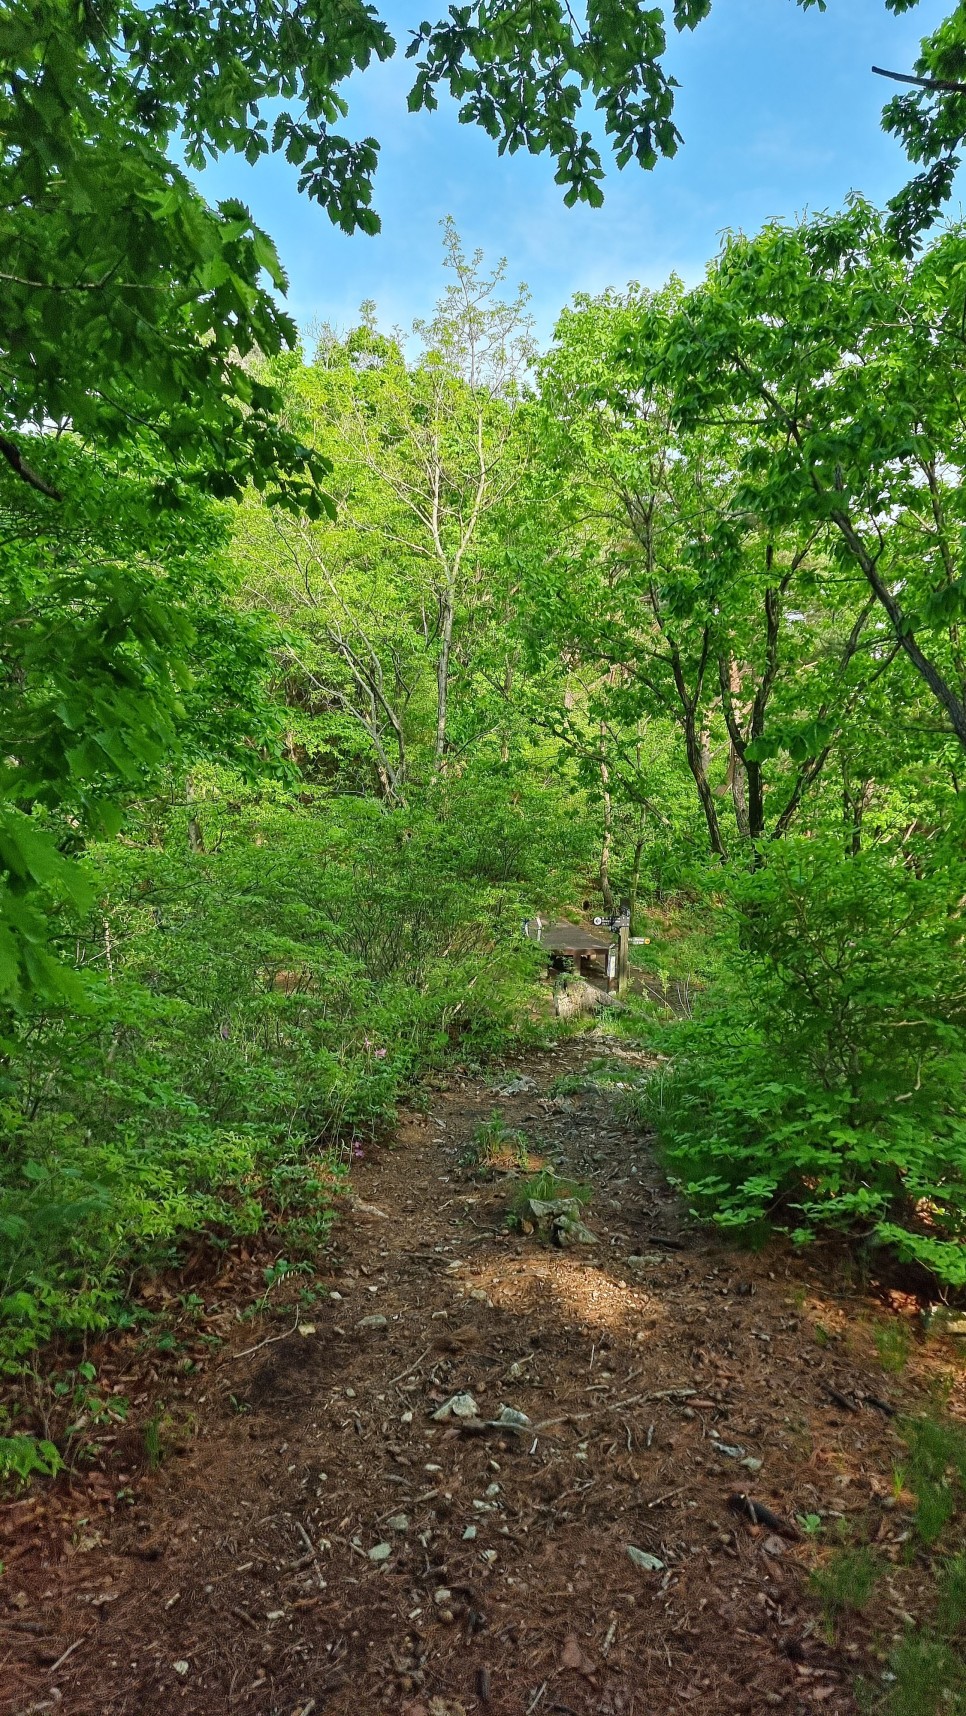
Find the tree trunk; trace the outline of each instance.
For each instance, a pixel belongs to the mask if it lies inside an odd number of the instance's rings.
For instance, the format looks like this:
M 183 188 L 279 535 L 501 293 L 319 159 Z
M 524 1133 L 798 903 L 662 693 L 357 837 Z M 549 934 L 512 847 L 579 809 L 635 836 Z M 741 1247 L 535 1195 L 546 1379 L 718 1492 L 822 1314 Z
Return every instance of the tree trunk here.
M 632 934 L 636 929 L 636 913 L 640 882 L 640 875 L 645 838 L 642 833 L 636 841 L 634 850 L 629 897 Z
M 192 809 L 195 796 L 192 782 L 190 777 L 186 780 L 185 791 L 186 804 L 188 808 L 188 821 L 187 830 L 189 850 L 194 854 L 204 852 L 205 848 L 202 830 L 199 822 Z
M 865 813 L 872 802 L 876 783 L 870 779 L 863 779 L 858 786 L 858 790 L 853 789 L 847 765 L 843 764 L 842 775 L 843 785 L 842 789 L 844 817 L 847 849 L 852 856 L 858 856 L 862 846 L 862 830 Z
M 513 660 L 508 658 L 505 669 L 503 693 L 505 704 L 509 707 L 513 686 Z M 510 752 L 509 737 L 504 729 L 500 749 L 501 761 L 505 764 L 509 759 Z
M 715 802 L 708 778 L 709 753 L 706 733 L 698 733 L 693 711 L 685 711 L 684 730 L 688 764 L 695 782 L 707 826 L 712 852 L 726 862 L 728 855 L 721 833 Z
M 599 760 L 603 805 L 603 836 L 600 861 L 600 882 L 603 901 L 608 913 L 614 910 L 614 899 L 610 879 L 610 862 L 612 847 L 613 822 L 612 815 L 612 800 L 609 788 L 609 769 L 602 753 Z M 601 736 L 603 742 L 603 727 Z
M 741 737 L 737 730 L 742 715 L 737 702 L 741 692 L 741 676 L 738 664 L 734 656 L 728 655 L 728 681 L 730 708 L 734 712 L 735 730 L 730 739 L 727 775 L 727 784 L 730 789 L 738 836 L 746 840 L 750 832 L 747 781 L 743 744 L 740 748 L 735 739 Z
M 443 600 L 440 649 L 437 665 L 437 717 L 434 755 L 437 771 L 442 768 L 446 748 L 450 665 L 454 617 L 452 591 L 448 590 Z
M 848 514 L 834 509 L 831 515 L 866 577 L 878 601 L 888 616 L 898 643 L 947 714 L 953 731 L 962 745 L 966 748 L 966 706 L 933 661 L 927 657 L 918 642 L 909 618 L 903 611 L 895 592 L 879 572 L 877 558 L 869 552 Z

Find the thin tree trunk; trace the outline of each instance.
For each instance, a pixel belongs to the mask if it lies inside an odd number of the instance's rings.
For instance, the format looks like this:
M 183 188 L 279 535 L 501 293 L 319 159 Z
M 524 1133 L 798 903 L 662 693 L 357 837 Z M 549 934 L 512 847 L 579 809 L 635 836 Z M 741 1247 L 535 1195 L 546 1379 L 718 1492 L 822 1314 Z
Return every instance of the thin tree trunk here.
M 636 913 L 640 882 L 640 876 L 645 838 L 642 833 L 635 842 L 630 885 L 629 898 L 632 934 L 636 929 Z
M 730 790 L 738 835 L 743 839 L 747 839 L 750 831 L 744 746 L 737 743 L 738 730 L 732 731 L 729 721 L 730 742 L 727 775 L 727 783 Z M 735 701 L 741 694 L 741 675 L 735 656 L 729 655 L 727 668 L 729 699 L 726 709 L 736 709 Z M 736 723 L 741 718 L 736 713 Z
M 842 774 L 843 784 L 842 794 L 847 848 L 852 856 L 858 856 L 862 847 L 862 832 L 865 813 L 871 804 L 874 796 L 875 782 L 868 778 L 861 780 L 857 792 L 853 789 L 847 765 L 843 764 Z
M 612 847 L 613 821 L 612 814 L 612 800 L 609 785 L 609 769 L 602 751 L 599 760 L 603 805 L 603 836 L 600 861 L 600 880 L 602 897 L 606 909 L 611 913 L 614 909 L 614 899 L 610 878 L 610 862 Z M 602 726 L 601 736 L 602 744 L 604 735 Z
M 948 715 L 953 730 L 962 745 L 966 748 L 966 706 L 933 662 L 924 653 L 917 640 L 911 623 L 892 589 L 879 572 L 877 559 L 866 547 L 848 514 L 840 510 L 833 510 L 831 516 L 861 568 L 873 592 L 889 618 L 899 645 Z
M 452 593 L 448 590 L 444 599 L 440 640 L 440 649 L 437 666 L 437 717 L 434 755 L 437 770 L 442 768 L 446 748 L 450 665 L 454 617 Z
M 513 660 L 508 658 L 505 670 L 503 692 L 505 704 L 509 707 L 513 686 Z M 509 759 L 510 749 L 509 738 L 505 729 L 501 741 L 500 753 L 502 762 L 506 763 Z
M 685 739 L 687 761 L 695 783 L 707 826 L 712 851 L 725 862 L 729 856 L 722 837 L 714 799 L 708 777 L 710 765 L 710 747 L 706 720 L 698 724 L 698 715 L 710 647 L 710 630 L 705 626 L 701 655 L 696 674 L 694 692 L 688 692 L 679 650 L 674 640 L 668 638 L 672 671 L 682 712 L 681 723 Z
M 205 850 L 203 834 L 200 824 L 191 807 L 195 798 L 193 784 L 189 776 L 186 782 L 185 791 L 185 796 L 189 814 L 187 829 L 189 850 L 193 853 L 200 853 Z
M 686 710 L 683 721 L 687 760 L 695 783 L 707 826 L 712 851 L 725 862 L 729 856 L 722 837 L 714 798 L 708 777 L 709 755 L 706 742 L 706 735 L 698 732 L 693 710 Z

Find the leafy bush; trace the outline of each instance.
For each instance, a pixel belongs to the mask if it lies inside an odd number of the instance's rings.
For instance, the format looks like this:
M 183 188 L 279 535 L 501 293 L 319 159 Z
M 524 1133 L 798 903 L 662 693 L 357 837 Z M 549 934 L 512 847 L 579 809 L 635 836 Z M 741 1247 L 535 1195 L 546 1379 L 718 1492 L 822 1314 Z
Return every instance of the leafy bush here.
M 874 850 L 844 857 L 839 842 L 796 840 L 771 851 L 762 868 L 728 878 L 728 971 L 692 1020 L 669 1029 L 676 1064 L 649 1084 L 643 1111 L 658 1129 L 668 1164 L 697 1208 L 731 1230 L 751 1232 L 767 1220 L 806 1240 L 822 1225 L 852 1229 L 919 1262 L 948 1284 L 966 1284 L 966 1118 L 966 1006 L 961 977 L 963 866 L 950 862 L 925 875 Z
M 0 1436 L 0 1482 L 7 1483 L 12 1479 L 21 1485 L 25 1484 L 34 1476 L 54 1476 L 61 1468 L 63 1463 L 56 1447 L 49 1440 L 38 1440 L 31 1436 L 18 1435 L 12 1437 Z
M 203 1233 L 217 1246 L 269 1223 L 288 1256 L 312 1256 L 324 1240 L 353 1136 L 389 1126 L 401 1087 L 456 1052 L 478 1058 L 505 1044 L 529 1002 L 533 955 L 519 939 L 521 846 L 505 846 L 493 881 L 494 853 L 476 869 L 462 844 L 459 801 L 441 818 L 435 808 L 395 812 L 351 799 L 291 804 L 247 797 L 240 786 L 223 781 L 192 806 L 207 849 L 189 851 L 186 811 L 145 827 L 143 845 L 106 844 L 84 861 L 97 909 L 62 931 L 77 951 L 84 1006 L 32 1017 L 10 1045 L 0 1094 L 4 1138 L 0 1201 L 0 1365 L 16 1372 L 51 1334 L 76 1336 L 108 1326 L 124 1313 L 125 1291 L 145 1268 L 171 1264 L 189 1235 Z

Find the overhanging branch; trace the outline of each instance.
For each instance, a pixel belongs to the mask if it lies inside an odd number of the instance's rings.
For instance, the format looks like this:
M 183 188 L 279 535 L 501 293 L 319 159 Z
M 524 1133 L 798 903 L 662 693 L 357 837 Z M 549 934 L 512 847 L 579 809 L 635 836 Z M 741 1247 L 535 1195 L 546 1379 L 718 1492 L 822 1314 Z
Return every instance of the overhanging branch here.
M 63 500 L 63 494 L 34 470 L 25 458 L 16 444 L 0 434 L 0 453 L 17 475 L 28 485 L 48 497 L 59 502 Z
M 895 72 L 876 66 L 871 67 L 873 73 L 894 81 L 923 88 L 935 92 L 966 94 L 966 82 L 917 76 Z

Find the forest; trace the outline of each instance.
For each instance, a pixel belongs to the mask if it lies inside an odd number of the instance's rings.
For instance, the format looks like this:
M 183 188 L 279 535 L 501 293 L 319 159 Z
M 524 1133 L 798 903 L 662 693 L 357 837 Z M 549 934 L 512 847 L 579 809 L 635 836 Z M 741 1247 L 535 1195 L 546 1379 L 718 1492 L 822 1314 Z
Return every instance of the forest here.
M 207 203 L 197 171 L 216 154 L 285 155 L 307 203 L 363 242 L 379 230 L 372 189 L 378 144 L 341 137 L 342 82 L 395 51 L 387 26 L 364 4 L 9 0 L 0 17 L 0 634 L 4 752 L 0 770 L 0 1471 L 13 1497 L 98 1463 L 96 1425 L 116 1431 L 127 1411 L 99 1385 L 97 1356 L 118 1341 L 172 1346 L 200 1258 L 255 1258 L 266 1287 L 304 1291 L 353 1209 L 353 1175 L 429 1087 L 604 1030 L 642 1057 L 621 1110 L 691 1219 L 737 1256 L 832 1259 L 856 1281 L 884 1278 L 953 1318 L 966 1290 L 966 498 L 966 233 L 949 204 L 966 126 L 966 8 L 958 4 L 887 99 L 883 121 L 909 154 L 910 181 L 883 210 L 856 193 L 843 208 L 726 234 L 701 280 L 575 296 L 539 343 L 526 286 L 443 223 L 443 294 L 404 330 L 363 302 L 353 326 L 298 328 L 285 308 L 285 259 L 241 202 Z M 452 100 L 504 150 L 548 153 L 567 204 L 602 200 L 606 163 L 580 113 L 593 100 L 619 167 L 669 161 L 679 147 L 665 33 L 701 27 L 709 0 L 675 0 L 671 15 L 629 6 L 525 9 L 503 0 L 412 29 L 413 110 Z M 611 912 L 628 900 L 637 984 L 605 1021 L 557 1019 L 541 953 L 520 934 L 523 919 Z M 897 1716 L 962 1710 L 966 1683 L 939 1631 L 911 1676 L 936 1671 L 935 1701 L 887 1706 Z M 952 1519 L 966 1482 L 963 1443 L 929 1478 Z M 966 1578 L 960 1556 L 944 1586 L 961 1640 Z

